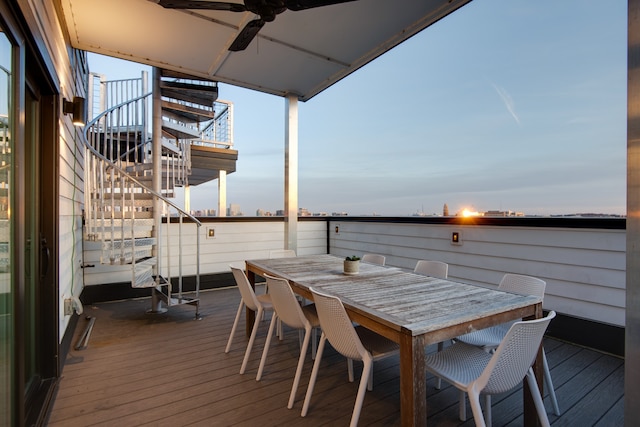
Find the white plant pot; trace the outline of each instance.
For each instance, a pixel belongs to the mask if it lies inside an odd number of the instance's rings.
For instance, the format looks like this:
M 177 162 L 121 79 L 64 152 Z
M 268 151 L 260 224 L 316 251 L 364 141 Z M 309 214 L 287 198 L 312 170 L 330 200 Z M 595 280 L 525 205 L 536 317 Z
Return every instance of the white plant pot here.
M 360 262 L 359 260 L 355 261 L 348 260 L 344 260 L 344 274 L 349 275 L 354 275 L 359 273 L 359 266 Z

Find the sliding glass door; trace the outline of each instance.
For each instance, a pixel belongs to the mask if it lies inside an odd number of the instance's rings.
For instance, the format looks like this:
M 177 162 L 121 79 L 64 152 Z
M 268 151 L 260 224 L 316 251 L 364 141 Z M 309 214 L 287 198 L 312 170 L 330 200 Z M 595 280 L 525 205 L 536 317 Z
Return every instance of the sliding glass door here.
M 10 178 L 12 170 L 11 153 L 12 148 L 11 127 L 13 119 L 10 115 L 12 111 L 11 87 L 13 73 L 11 60 L 12 46 L 3 29 L 0 28 L 0 89 L 0 425 L 13 425 L 13 410 L 12 393 L 14 381 L 12 374 L 14 347 L 13 327 L 14 323 L 11 263 L 10 255 L 12 246 L 11 238 L 10 195 Z

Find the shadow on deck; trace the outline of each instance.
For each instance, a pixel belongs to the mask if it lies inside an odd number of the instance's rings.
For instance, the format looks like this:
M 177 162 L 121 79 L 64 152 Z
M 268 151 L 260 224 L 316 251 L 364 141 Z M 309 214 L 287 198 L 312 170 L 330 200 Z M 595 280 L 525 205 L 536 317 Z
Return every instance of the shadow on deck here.
M 286 407 L 299 352 L 297 332 L 285 328 L 285 341 L 273 341 L 262 380 L 256 383 L 255 378 L 269 321 L 263 321 L 245 374 L 240 376 L 239 371 L 247 340 L 244 335 L 244 317 L 238 329 L 230 352 L 225 355 L 224 350 L 240 298 L 236 287 L 200 292 L 202 320 L 194 321 L 194 308 L 190 306 L 173 307 L 165 314 L 146 314 L 151 300 L 141 299 L 98 304 L 85 308 L 84 316 L 96 317 L 96 321 L 86 349 L 69 351 L 47 426 L 144 425 L 163 426 L 192 425 L 213 426 L 348 425 L 357 391 L 359 367 L 356 363 L 356 383 L 347 382 L 346 361 L 327 345 L 308 415 L 303 419 L 300 414 L 312 365 L 311 357 L 307 358 L 294 408 L 290 410 Z M 602 426 L 623 426 L 624 361 L 620 358 L 546 338 L 544 343 L 562 415 L 554 416 L 548 396 L 545 401 L 551 425 Z M 399 358 L 393 357 L 374 363 L 374 390 L 366 394 L 360 421 L 361 426 L 399 426 Z M 432 426 L 473 426 L 473 419 L 463 423 L 457 419 L 457 390 L 443 383 L 441 391 L 434 388 L 434 378 L 428 379 L 428 424 Z M 522 391 L 518 391 L 493 397 L 493 426 L 522 426 Z M 84 329 L 86 321 L 82 318 L 75 333 L 74 346 Z

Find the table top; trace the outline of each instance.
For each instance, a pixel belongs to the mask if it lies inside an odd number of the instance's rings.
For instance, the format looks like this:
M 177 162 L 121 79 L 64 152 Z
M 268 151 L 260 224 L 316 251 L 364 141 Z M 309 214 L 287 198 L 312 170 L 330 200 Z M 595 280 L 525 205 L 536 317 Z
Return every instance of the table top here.
M 261 275 L 265 273 L 288 279 L 296 292 L 310 298 L 309 288 L 313 287 L 326 293 L 340 297 L 355 321 L 369 320 L 382 328 L 379 332 L 394 340 L 399 340 L 398 334 L 414 336 L 423 335 L 427 343 L 436 342 L 499 323 L 534 315 L 536 306 L 543 302 L 539 297 L 521 295 L 490 288 L 421 275 L 394 267 L 382 266 L 361 262 L 359 275 L 347 275 L 343 274 L 343 258 L 327 255 L 315 255 L 296 257 L 246 261 L 248 270 Z

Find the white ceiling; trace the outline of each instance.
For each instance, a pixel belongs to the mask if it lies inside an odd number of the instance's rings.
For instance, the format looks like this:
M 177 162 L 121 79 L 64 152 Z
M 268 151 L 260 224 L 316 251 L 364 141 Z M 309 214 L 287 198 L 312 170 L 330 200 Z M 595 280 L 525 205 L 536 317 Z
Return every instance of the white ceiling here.
M 218 81 L 282 96 L 295 95 L 302 101 L 307 100 L 377 57 L 470 1 L 466 0 L 362 0 L 299 11 L 286 11 L 276 16 L 275 21 L 266 23 L 245 51 L 229 52 L 229 46 L 246 23 L 257 17 L 251 12 L 236 13 L 225 11 L 164 9 L 152 0 L 60 0 L 69 38 L 73 47 L 88 51 L 182 72 Z

